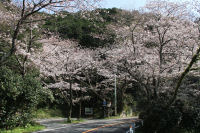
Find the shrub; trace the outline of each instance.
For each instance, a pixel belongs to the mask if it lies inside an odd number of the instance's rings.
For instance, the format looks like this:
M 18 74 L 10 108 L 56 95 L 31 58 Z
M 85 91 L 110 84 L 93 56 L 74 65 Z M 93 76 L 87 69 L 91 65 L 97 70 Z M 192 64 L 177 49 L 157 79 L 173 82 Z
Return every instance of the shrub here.
M 189 107 L 187 106 L 183 108 L 182 111 L 182 120 L 180 124 L 180 126 L 189 132 L 191 132 L 198 133 L 200 130 L 200 109 L 198 108 L 197 108 L 190 106 Z
M 200 125 L 200 110 L 191 106 L 188 108 L 187 104 L 184 101 L 178 100 L 173 104 L 174 105 L 167 108 L 166 107 L 166 101 L 168 100 L 162 100 L 164 101 L 158 100 L 159 101 L 154 100 L 151 104 L 149 104 L 148 108 L 140 114 L 140 118 L 144 120 L 144 124 L 143 129 L 144 132 L 153 133 L 181 133 L 186 130 L 187 131 L 192 133 L 196 133 L 199 131 Z
M 24 126 L 31 121 L 31 117 L 32 117 L 31 113 L 30 113 L 42 99 L 41 98 L 41 94 L 44 94 L 45 92 L 42 87 L 39 81 L 35 75 L 31 73 L 26 75 L 23 77 L 12 70 L 4 66 L 5 67 L 0 67 L 0 98 L 1 96 L 0 103 L 0 128 L 5 128 L 7 129 L 12 128 L 18 126 Z

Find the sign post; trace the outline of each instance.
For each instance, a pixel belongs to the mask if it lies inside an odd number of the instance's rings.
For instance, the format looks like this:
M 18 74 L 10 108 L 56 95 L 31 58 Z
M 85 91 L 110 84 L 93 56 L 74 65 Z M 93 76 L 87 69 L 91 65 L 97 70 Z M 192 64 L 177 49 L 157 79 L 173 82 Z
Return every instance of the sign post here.
M 104 115 L 103 113 L 105 119 L 106 115 L 106 109 L 107 103 L 105 99 L 103 101 L 103 111 Z
M 116 80 L 116 73 L 115 76 L 115 93 L 114 91 L 115 99 L 115 116 L 117 116 L 117 93 Z

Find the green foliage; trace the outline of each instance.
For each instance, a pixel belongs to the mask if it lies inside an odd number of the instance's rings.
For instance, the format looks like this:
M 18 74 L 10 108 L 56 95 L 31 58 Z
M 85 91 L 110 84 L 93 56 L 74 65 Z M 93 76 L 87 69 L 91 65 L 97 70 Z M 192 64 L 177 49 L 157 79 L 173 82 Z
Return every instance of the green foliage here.
M 146 48 L 154 48 L 160 46 L 155 42 L 147 42 L 144 44 Z
M 78 40 L 81 46 L 84 47 L 92 48 L 104 46 L 113 44 L 114 42 L 115 34 L 110 31 L 107 29 L 106 28 L 106 23 L 98 22 L 100 21 L 95 21 L 95 22 L 91 20 L 83 18 L 77 13 L 78 14 L 74 14 L 66 13 L 66 16 L 63 18 L 60 16 L 57 17 L 53 16 L 45 22 L 43 28 L 47 29 L 52 32 L 57 33 L 63 38 L 66 39 L 74 39 Z
M 107 22 L 117 22 L 117 21 L 113 16 L 117 15 L 121 10 L 116 8 L 113 8 L 109 9 L 97 9 L 100 10 L 99 13 L 103 19 Z
M 183 128 L 189 132 L 198 133 L 200 130 L 200 109 L 197 107 L 193 107 L 191 106 L 187 107 L 187 106 L 183 108 L 182 111 L 182 116 L 183 114 L 182 120 L 180 124 L 182 128 Z
M 0 57 L 4 55 L 4 53 L 6 53 L 9 49 L 10 48 L 10 44 L 2 38 L 0 38 Z
M 134 19 L 134 15 L 140 14 L 136 11 L 133 13 L 128 12 L 120 9 L 114 8 L 111 9 L 97 9 L 86 13 L 84 18 L 82 17 L 81 12 L 73 13 L 63 12 L 63 13 L 65 17 L 57 16 L 57 17 L 52 15 L 50 19 L 46 20 L 45 25 L 44 23 L 43 28 L 50 31 L 60 35 L 62 38 L 67 39 L 74 39 L 78 41 L 81 47 L 92 48 L 103 47 L 112 45 L 115 41 L 116 35 L 112 29 L 109 29 L 108 26 L 109 24 L 124 25 L 130 25 Z
M 12 30 L 10 26 L 8 24 L 4 23 L 0 23 L 0 33 L 4 33 L 8 35 L 12 32 Z
M 61 110 L 57 109 L 47 108 L 41 108 L 43 109 L 39 109 L 33 112 L 33 117 L 36 118 L 42 119 L 47 118 L 53 118 L 64 117 L 64 116 Z
M 45 127 L 36 123 L 31 123 L 33 124 L 27 124 L 26 126 L 22 127 L 18 127 L 11 130 L 7 130 L 3 129 L 2 131 L 0 128 L 0 132 L 3 133 L 26 133 L 38 131 L 44 129 Z
M 150 133 L 158 132 L 159 133 L 168 133 L 166 132 L 175 133 L 174 130 L 174 129 L 177 125 L 181 114 L 180 113 L 176 108 L 172 108 L 168 109 L 164 108 L 163 106 L 159 104 L 153 106 L 143 114 L 140 115 L 141 117 L 144 121 L 144 128 L 145 132 L 148 131 Z
M 184 129 L 185 130 L 189 132 L 197 133 L 199 131 L 200 123 L 200 110 L 196 108 L 192 107 L 188 108 L 186 103 L 184 101 L 178 100 L 171 106 L 167 108 L 166 107 L 166 103 L 168 100 L 160 99 L 158 100 L 154 100 L 150 103 L 146 101 L 148 104 L 145 108 L 141 114 L 140 112 L 140 118 L 144 120 L 144 124 L 143 129 L 144 132 L 153 133 L 157 132 L 158 133 L 182 133 Z
M 86 35 L 87 34 L 94 30 L 94 26 L 93 28 L 92 25 L 88 20 L 80 18 L 80 17 L 70 14 L 69 14 L 63 18 L 60 16 L 56 17 L 52 16 L 52 18 L 47 20 L 44 26 L 43 27 L 50 30 L 52 32 L 56 32 L 60 33 L 61 37 L 66 38 L 80 39 L 82 37 L 83 31 Z
M 23 77 L 7 67 L 4 66 L 0 68 L 0 98 L 1 96 L 0 103 L 0 127 L 8 129 L 11 128 L 18 126 L 24 126 L 32 121 L 32 116 L 30 112 L 32 111 L 41 100 L 43 100 L 42 95 L 46 95 L 43 93 L 46 93 L 43 89 L 39 81 L 34 73 L 31 73 L 27 74 Z
M 23 40 L 25 38 L 25 34 L 23 33 L 19 33 L 17 37 L 17 40 Z
M 33 28 L 31 32 L 30 25 L 26 25 L 26 27 L 24 27 L 24 31 L 23 32 L 18 34 L 17 39 L 18 40 L 19 40 L 27 45 L 26 47 L 28 48 L 32 48 L 36 50 L 36 49 L 40 49 L 42 46 L 42 44 L 37 42 L 38 38 L 40 38 L 41 34 L 38 28 Z M 30 36 L 32 36 L 32 38 L 30 41 Z M 30 42 L 31 40 L 31 44 L 30 46 Z M 32 33 L 31 35 L 29 34 Z

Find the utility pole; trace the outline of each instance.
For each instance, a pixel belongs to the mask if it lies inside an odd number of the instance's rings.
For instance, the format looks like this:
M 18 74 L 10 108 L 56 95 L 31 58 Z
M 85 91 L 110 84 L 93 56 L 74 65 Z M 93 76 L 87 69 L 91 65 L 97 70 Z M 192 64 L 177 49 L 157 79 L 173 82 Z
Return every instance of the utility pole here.
M 115 116 L 117 116 L 117 92 L 116 79 L 116 73 L 115 76 L 115 93 L 114 91 L 115 97 Z

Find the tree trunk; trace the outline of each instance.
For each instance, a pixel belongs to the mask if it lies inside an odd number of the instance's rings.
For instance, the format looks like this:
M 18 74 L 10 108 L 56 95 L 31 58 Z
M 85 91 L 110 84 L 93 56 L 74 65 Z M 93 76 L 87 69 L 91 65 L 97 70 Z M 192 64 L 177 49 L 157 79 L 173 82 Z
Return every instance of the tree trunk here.
M 72 81 L 71 77 L 69 78 L 70 82 L 70 102 L 69 107 L 68 118 L 68 122 L 71 122 L 71 118 L 72 110 L 72 97 L 73 99 L 72 90 Z
M 81 117 L 82 112 L 81 114 L 82 110 L 81 107 L 82 109 L 82 101 L 80 101 L 79 106 L 79 113 L 78 120 L 79 118 L 79 121 L 82 116 Z
M 167 107 L 170 107 L 175 101 L 177 97 L 178 93 L 178 92 L 185 77 L 189 72 L 193 65 L 198 59 L 200 52 L 200 47 L 199 47 L 196 52 L 196 53 L 192 58 L 192 59 L 189 64 L 185 70 L 181 75 L 181 76 L 178 81 L 176 85 L 176 87 L 174 93 L 172 97 L 167 105 Z

